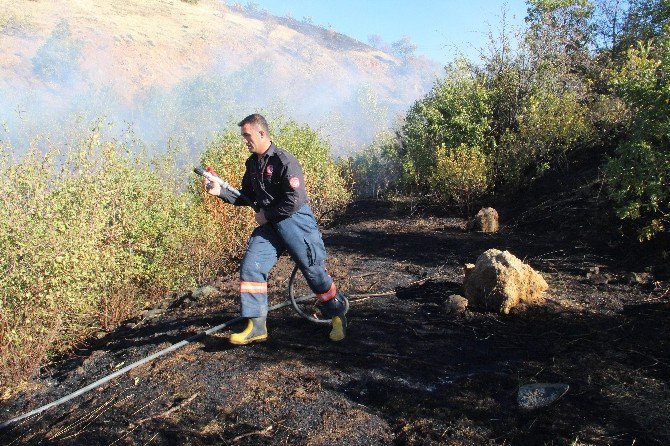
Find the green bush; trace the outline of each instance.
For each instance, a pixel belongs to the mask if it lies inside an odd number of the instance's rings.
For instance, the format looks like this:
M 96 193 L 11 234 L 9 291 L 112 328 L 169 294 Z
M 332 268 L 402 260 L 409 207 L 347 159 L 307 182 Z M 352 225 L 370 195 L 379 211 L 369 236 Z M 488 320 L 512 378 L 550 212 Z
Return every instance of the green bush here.
M 488 136 L 491 108 L 489 98 L 489 91 L 482 80 L 475 76 L 471 68 L 462 62 L 449 67 L 447 77 L 437 83 L 426 97 L 416 102 L 409 111 L 402 129 L 403 154 L 402 152 L 404 173 L 407 184 L 428 192 L 434 189 L 430 179 L 434 177 L 436 166 L 436 152 L 439 147 L 455 148 L 463 145 L 482 148 L 485 152 L 490 143 Z
M 470 212 L 475 199 L 483 195 L 489 187 L 488 173 L 489 163 L 486 156 L 479 149 L 463 144 L 453 150 L 448 150 L 443 144 L 438 148 L 436 154 L 436 168 L 431 179 L 442 201 L 452 201 Z
M 576 95 L 569 90 L 561 95 L 546 91 L 538 91 L 530 96 L 526 105 L 518 117 L 518 131 L 514 132 L 509 131 L 501 138 L 501 142 L 495 149 L 495 161 L 494 174 L 496 183 L 511 191 L 538 178 L 551 167 L 565 160 L 566 154 L 582 145 L 586 145 L 593 136 L 594 130 L 589 118 L 589 109 L 578 101 Z
M 97 128 L 87 140 L 70 147 L 50 147 L 44 151 L 34 146 L 20 158 L 11 147 L 3 146 L 0 161 L 0 245 L 3 255 L 0 260 L 0 360 L 3 380 L 15 378 L 42 361 L 49 352 L 61 351 L 96 329 L 109 329 L 136 312 L 142 305 L 169 290 L 176 290 L 191 286 L 211 273 L 216 261 L 198 247 L 205 246 L 209 235 L 200 222 L 192 198 L 186 194 L 177 192 L 170 177 L 176 173 L 171 160 L 157 160 L 161 168 L 152 165 L 144 155 L 131 155 L 130 148 L 140 150 L 133 141 L 105 141 Z
M 670 224 L 670 134 L 670 35 L 670 27 L 666 26 L 664 36 L 659 37 L 657 42 L 650 42 L 629 50 L 626 61 L 620 69 L 610 71 L 612 87 L 633 111 L 633 122 L 629 137 L 617 147 L 615 155 L 607 164 L 607 176 L 610 195 L 616 205 L 616 211 L 620 218 L 634 221 L 639 231 L 639 240 L 648 240 L 658 233 L 667 229 Z
M 254 222 L 253 213 L 247 208 L 229 206 L 205 193 L 195 177 L 186 190 L 180 186 L 192 173 L 178 170 L 173 157 L 149 159 L 143 152 L 142 145 L 128 134 L 117 140 L 108 139 L 98 125 L 85 140 L 67 147 L 54 146 L 47 141 L 36 141 L 34 147 L 20 157 L 8 144 L 0 146 L 0 244 L 3 255 L 0 259 L 0 381 L 4 383 L 22 378 L 49 355 L 66 349 L 94 330 L 112 328 L 121 321 L 136 314 L 140 307 L 169 291 L 178 291 L 209 279 L 222 268 L 230 269 L 243 251 Z M 276 124 L 275 141 L 295 154 L 304 166 L 306 185 L 317 215 L 339 208 L 350 198 L 343 180 L 329 155 L 329 146 L 307 127 L 291 121 Z M 233 185 L 240 183 L 248 153 L 237 130 L 218 135 L 203 154 L 202 164 L 212 166 Z
M 376 198 L 388 192 L 394 191 L 401 182 L 402 172 L 402 166 L 399 153 L 400 149 L 399 141 L 391 134 L 382 134 L 374 143 L 350 157 L 350 167 L 354 191 L 358 197 L 372 197 Z
M 311 206 L 317 218 L 329 213 L 341 210 L 351 198 L 351 194 L 345 186 L 345 181 L 340 174 L 338 167 L 331 157 L 331 148 L 329 143 L 320 137 L 317 132 L 306 125 L 301 125 L 291 120 L 277 120 L 272 126 L 272 136 L 274 142 L 294 155 L 300 162 L 305 175 L 305 183 Z

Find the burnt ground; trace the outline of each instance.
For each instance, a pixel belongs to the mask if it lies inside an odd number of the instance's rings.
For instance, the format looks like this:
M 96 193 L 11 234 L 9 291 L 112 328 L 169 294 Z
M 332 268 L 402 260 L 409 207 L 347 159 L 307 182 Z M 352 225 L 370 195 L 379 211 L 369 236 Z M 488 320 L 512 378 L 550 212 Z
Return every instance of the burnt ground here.
M 494 235 L 464 231 L 463 219 L 384 202 L 355 202 L 336 226 L 323 231 L 330 254 L 329 269 L 341 289 L 353 295 L 347 340 L 336 344 L 327 341 L 327 327 L 302 320 L 289 307 L 270 313 L 268 342 L 234 348 L 226 341 L 227 329 L 138 368 L 86 394 L 0 432 L 0 444 L 23 445 L 267 445 L 290 444 L 313 445 L 432 445 L 445 444 L 546 445 L 670 444 L 670 309 L 663 295 L 670 285 L 667 281 L 632 282 L 613 248 L 561 232 L 556 221 L 523 225 L 529 214 L 517 213 L 516 220 L 503 221 L 502 231 Z M 132 320 L 114 332 L 90 340 L 77 354 L 42 369 L 31 387 L 0 403 L 0 418 L 5 420 L 51 402 L 152 353 L 236 316 L 237 279 L 234 274 L 214 282 L 221 294 L 189 303 L 184 299 L 172 300 L 172 308 L 153 318 Z M 464 263 L 473 261 L 487 248 L 507 249 L 542 273 L 550 286 L 544 305 L 514 310 L 506 316 L 469 310 L 457 316 L 446 314 L 443 303 L 449 295 L 460 292 Z M 517 405 L 518 386 L 531 383 L 566 383 L 570 391 L 548 407 L 527 411 Z M 275 269 L 270 286 L 274 303 L 283 301 L 291 263 L 284 257 Z M 364 295 L 396 291 L 372 298 Z

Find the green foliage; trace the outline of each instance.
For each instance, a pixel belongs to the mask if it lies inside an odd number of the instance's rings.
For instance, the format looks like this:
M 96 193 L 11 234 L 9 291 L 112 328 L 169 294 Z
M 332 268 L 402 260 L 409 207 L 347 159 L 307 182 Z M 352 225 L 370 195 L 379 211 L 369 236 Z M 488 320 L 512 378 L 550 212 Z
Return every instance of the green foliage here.
M 403 150 L 403 165 L 407 182 L 424 190 L 431 190 L 432 186 L 430 179 L 434 174 L 436 167 L 436 149 L 442 146 L 450 148 L 458 147 L 463 144 L 472 147 L 484 148 L 485 153 L 489 144 L 487 136 L 491 108 L 489 100 L 489 91 L 481 80 L 475 76 L 472 69 L 463 62 L 450 67 L 444 80 L 438 81 L 429 94 L 423 99 L 417 101 L 408 113 L 402 130 Z
M 507 33 L 492 41 L 492 48 L 481 67 L 477 68 L 461 60 L 448 67 L 445 78 L 438 81 L 428 95 L 416 102 L 406 115 L 401 131 L 401 146 L 395 151 L 376 146 L 351 159 L 357 186 L 368 194 L 387 182 L 373 178 L 400 162 L 403 170 L 401 184 L 406 190 L 432 194 L 444 201 L 467 205 L 483 192 L 512 193 L 541 177 L 548 169 L 567 169 L 572 155 L 580 155 L 579 151 L 603 151 L 617 145 L 615 156 L 607 163 L 606 170 L 610 194 L 619 217 L 636 222 L 642 241 L 670 227 L 670 44 L 670 3 L 664 0 L 634 0 L 615 4 L 583 0 L 530 0 L 525 30 L 518 49 L 512 50 Z M 595 54 L 596 31 L 612 41 L 611 48 Z M 639 40 L 633 49 L 626 47 Z M 601 19 L 601 29 L 594 25 Z
M 573 8 L 581 10 L 591 8 L 592 6 L 590 0 L 529 0 L 530 10 L 530 20 L 532 20 L 532 13 L 553 12 L 560 9 Z
M 200 184 L 201 180 L 197 177 L 192 185 L 191 190 L 201 207 L 198 213 L 202 215 L 214 236 L 210 240 L 206 250 L 221 261 L 224 269 L 232 269 L 235 259 L 239 258 L 246 247 L 246 237 L 254 227 L 255 223 L 252 211 L 247 207 L 230 206 L 204 192 Z M 201 166 L 212 167 L 218 174 L 232 185 L 240 187 L 245 168 L 245 161 L 248 157 L 249 153 L 243 144 L 239 132 L 231 129 L 217 135 L 207 147 L 201 157 Z
M 310 205 L 317 216 L 341 209 L 351 198 L 345 186 L 345 181 L 339 174 L 338 168 L 332 158 L 330 144 L 319 136 L 317 132 L 306 125 L 300 125 L 292 120 L 279 120 L 272 124 L 271 134 L 274 142 L 280 147 L 284 148 L 295 156 L 299 161 L 303 169 L 305 177 L 305 183 L 310 200 Z
M 402 166 L 401 185 L 407 189 L 435 195 L 443 201 L 467 206 L 486 193 L 503 192 L 512 193 L 543 175 L 549 168 L 561 167 L 570 152 L 590 147 L 605 136 L 596 133 L 592 120 L 599 119 L 599 128 L 617 132 L 626 122 L 619 112 L 625 108 L 618 101 L 594 100 L 593 85 L 594 70 L 590 50 L 594 29 L 591 22 L 594 6 L 590 0 L 530 0 L 527 21 L 528 26 L 517 49 L 512 50 L 508 34 L 492 41 L 494 47 L 480 68 L 460 59 L 446 68 L 445 77 L 437 82 L 429 94 L 415 103 L 406 115 L 400 134 L 401 145 L 398 151 L 383 153 L 384 146 L 374 147 L 351 160 L 357 187 L 369 193 L 386 181 L 369 179 L 399 162 Z M 601 108 L 595 113 L 588 107 L 595 103 Z M 615 115 L 602 107 L 615 107 Z
M 525 34 L 525 44 L 528 49 L 530 66 L 533 76 L 533 84 L 535 88 L 551 91 L 559 95 L 566 91 L 577 94 L 580 100 L 585 99 L 588 93 L 588 86 L 583 75 L 593 69 L 589 49 L 593 39 L 594 28 L 591 21 L 593 6 L 589 0 L 531 0 L 529 4 L 528 15 L 525 19 L 529 26 Z
M 620 34 L 615 42 L 615 52 L 622 53 L 626 53 L 630 47 L 634 46 L 639 42 L 646 42 L 652 39 L 663 37 L 664 29 L 670 21 L 670 2 L 667 0 L 630 0 L 628 12 L 622 20 L 623 24 Z
M 350 166 L 355 194 L 361 197 L 378 197 L 396 189 L 401 182 L 403 172 L 399 154 L 400 148 L 399 141 L 391 134 L 383 134 L 371 145 L 350 157 Z
M 611 71 L 611 84 L 618 94 L 633 110 L 633 123 L 629 138 L 621 143 L 617 148 L 615 156 L 608 162 L 607 169 L 610 195 L 616 204 L 617 213 L 621 218 L 636 221 L 639 228 L 639 236 L 642 241 L 651 238 L 670 224 L 670 137 L 670 38 L 667 25 L 665 34 L 656 42 L 651 41 L 629 50 L 626 61 L 620 69 Z
M 544 172 L 558 161 L 562 160 L 568 152 L 575 149 L 581 143 L 587 142 L 593 136 L 593 129 L 589 119 L 589 112 L 587 107 L 579 102 L 573 92 L 567 92 L 560 96 L 548 91 L 539 91 L 530 96 L 526 105 L 518 116 L 518 131 L 506 133 L 495 150 L 495 178 L 497 183 L 504 186 L 509 190 L 513 190 L 541 176 Z
M 136 312 L 144 303 L 169 290 L 178 290 L 195 284 L 204 265 L 214 264 L 215 260 L 195 251 L 197 247 L 206 245 L 209 234 L 203 231 L 190 196 L 176 191 L 169 179 L 176 172 L 170 159 L 156 160 L 153 167 L 145 155 L 132 155 L 131 149 L 141 150 L 129 135 L 121 141 L 105 141 L 100 128 L 95 128 L 87 139 L 69 147 L 49 147 L 44 151 L 36 145 L 17 161 L 12 147 L 2 146 L 0 164 L 0 245 L 3 255 L 0 259 L 0 359 L 4 380 L 40 363 L 49 351 L 59 351 L 75 342 L 96 327 L 109 329 Z
M 491 73 L 487 87 L 490 93 L 491 113 L 490 124 L 492 136 L 498 143 L 506 132 L 518 130 L 518 118 L 522 111 L 527 95 L 528 86 L 524 77 L 526 77 L 519 60 L 508 63 L 502 63 L 497 61 L 487 67 L 487 72 Z
M 452 201 L 470 211 L 475 199 L 485 193 L 489 187 L 488 174 L 489 164 L 486 156 L 477 148 L 463 144 L 452 150 L 448 150 L 446 146 L 442 145 L 436 150 L 436 168 L 431 178 L 431 182 L 436 185 L 435 187 L 442 201 Z

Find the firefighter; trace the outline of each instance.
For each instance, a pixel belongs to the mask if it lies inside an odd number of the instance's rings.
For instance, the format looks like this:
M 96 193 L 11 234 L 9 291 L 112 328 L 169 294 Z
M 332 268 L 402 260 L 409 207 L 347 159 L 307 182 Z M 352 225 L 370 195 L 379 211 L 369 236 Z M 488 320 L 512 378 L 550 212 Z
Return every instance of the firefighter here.
M 345 297 L 337 291 L 335 283 L 325 269 L 326 250 L 314 216 L 308 204 L 302 168 L 294 156 L 271 141 L 267 121 L 262 115 L 252 114 L 243 119 L 239 124 L 241 135 L 251 155 L 246 161 L 241 192 L 249 201 L 242 200 L 215 182 L 203 180 L 203 185 L 208 193 L 234 205 L 249 205 L 250 200 L 256 209 L 255 218 L 258 225 L 251 234 L 240 268 L 241 316 L 248 319 L 246 327 L 243 331 L 231 335 L 230 342 L 239 346 L 267 339 L 266 319 L 268 310 L 267 281 L 269 272 L 283 252 L 287 251 L 299 267 L 311 289 L 319 301 L 325 315 L 331 319 L 331 330 L 329 336 L 332 341 L 341 341 L 346 335 Z

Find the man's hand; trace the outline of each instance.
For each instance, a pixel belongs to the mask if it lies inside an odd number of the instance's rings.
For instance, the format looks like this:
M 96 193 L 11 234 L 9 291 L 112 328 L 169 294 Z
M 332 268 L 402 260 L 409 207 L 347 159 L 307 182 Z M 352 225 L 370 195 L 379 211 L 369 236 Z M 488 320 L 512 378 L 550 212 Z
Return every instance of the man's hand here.
M 215 196 L 219 196 L 221 191 L 221 187 L 218 183 L 209 181 L 207 179 L 203 179 L 203 183 L 202 181 L 203 186 L 208 193 Z
M 265 215 L 263 210 L 259 210 L 255 215 L 255 219 L 258 225 L 261 226 L 267 223 L 268 221 Z

